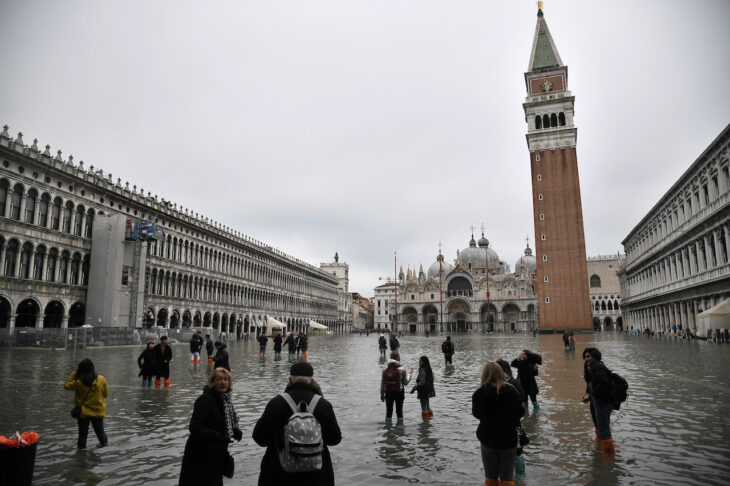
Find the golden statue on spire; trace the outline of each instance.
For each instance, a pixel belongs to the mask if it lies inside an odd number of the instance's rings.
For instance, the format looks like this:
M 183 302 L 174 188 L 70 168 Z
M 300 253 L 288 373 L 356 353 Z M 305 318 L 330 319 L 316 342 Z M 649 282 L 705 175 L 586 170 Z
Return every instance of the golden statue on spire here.
M 542 10 L 543 8 L 543 1 L 539 1 L 537 2 L 538 8 L 538 10 Z

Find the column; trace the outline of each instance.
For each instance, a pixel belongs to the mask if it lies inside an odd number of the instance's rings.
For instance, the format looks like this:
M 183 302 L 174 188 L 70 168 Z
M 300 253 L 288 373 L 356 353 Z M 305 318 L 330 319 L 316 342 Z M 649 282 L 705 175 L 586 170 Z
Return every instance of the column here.
M 86 226 L 86 212 L 80 213 L 76 212 L 76 217 L 80 217 L 81 221 L 80 236 L 83 237 L 85 236 Z
M 47 267 L 47 261 L 48 255 L 50 250 L 48 248 L 47 250 L 43 255 L 41 265 L 40 279 L 41 281 L 45 281 L 46 279 Z
M 44 316 L 43 315 L 43 310 L 42 308 L 39 312 L 37 319 L 36 317 L 36 321 L 35 328 L 38 329 L 42 329 L 43 325 Z
M 22 258 L 23 251 L 22 244 L 18 249 L 16 256 L 16 258 L 13 275 L 16 277 L 20 277 L 19 272 L 19 270 L 20 262 Z
M 62 318 L 61 327 L 63 329 L 67 329 L 68 327 L 68 323 L 69 317 L 68 315 L 64 315 Z
M 27 195 L 27 192 L 23 192 L 20 202 L 20 214 L 19 221 L 24 222 L 25 220 L 25 211 Z
M 712 257 L 710 251 L 710 247 L 709 242 L 710 238 L 710 234 L 705 234 L 702 236 L 704 243 L 705 266 L 705 270 L 712 268 Z
M 722 228 L 718 228 L 712 231 L 712 236 L 714 240 L 714 245 L 716 262 L 716 266 L 718 267 L 722 266 L 724 261 L 722 253 L 721 242 Z
M 4 275 L 5 265 L 5 260 L 7 244 L 7 240 L 0 250 L 0 275 Z
M 37 248 L 34 248 L 34 249 L 30 256 L 29 257 L 29 261 L 28 265 L 29 269 L 28 276 L 29 279 L 33 279 L 34 271 L 34 267 L 35 259 Z
M 728 258 L 728 262 L 730 262 L 730 224 L 723 224 L 723 229 L 725 241 L 725 251 Z
M 13 313 L 11 313 L 8 325 L 9 333 L 10 336 L 14 335 L 15 323 L 15 319 L 16 321 L 17 314 Z
M 692 273 L 690 269 L 690 261 L 689 248 L 685 246 L 682 250 L 683 254 L 683 259 L 685 275 L 691 277 Z

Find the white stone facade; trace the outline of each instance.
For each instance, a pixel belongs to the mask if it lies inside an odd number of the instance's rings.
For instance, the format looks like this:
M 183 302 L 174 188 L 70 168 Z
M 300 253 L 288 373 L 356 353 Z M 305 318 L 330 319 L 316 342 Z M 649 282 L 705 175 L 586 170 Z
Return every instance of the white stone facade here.
M 339 262 L 339 256 L 336 252 L 334 261 L 329 263 L 320 263 L 320 269 L 324 272 L 331 275 L 337 279 L 337 319 L 338 325 L 347 330 L 351 330 L 353 322 L 352 315 L 352 298 L 349 292 L 349 265 L 344 262 Z
M 396 292 L 396 287 L 393 282 L 389 282 L 374 288 L 373 303 L 373 315 L 374 329 L 389 330 L 392 328 L 392 317 L 394 313 Z
M 52 157 L 49 146 L 41 153 L 35 141 L 30 147 L 23 142 L 21 133 L 13 140 L 5 127 L 0 137 L 0 331 L 12 334 L 15 327 L 56 328 L 86 324 L 109 327 L 137 327 L 155 324 L 165 328 L 204 326 L 241 335 L 264 328 L 268 315 L 287 324 L 291 330 L 305 330 L 310 318 L 334 330 L 345 330 L 338 316 L 338 279 L 322 270 L 182 207 L 104 173 L 60 154 Z M 158 237 L 149 243 L 130 239 L 128 226 L 141 218 L 156 223 Z M 97 242 L 96 234 L 103 226 L 108 234 L 106 240 Z M 98 296 L 99 301 L 89 302 L 89 296 Z M 88 289 L 92 278 L 94 291 Z
M 621 291 L 619 279 L 617 273 L 624 260 L 623 255 L 601 255 L 587 258 L 587 264 L 589 280 L 589 290 L 594 330 L 623 330 L 623 320 L 621 312 Z
M 697 314 L 712 307 L 730 296 L 730 263 L 728 259 L 730 248 L 730 175 L 728 165 L 730 146 L 730 124 L 719 135 L 629 234 L 622 243 L 626 252 L 626 258 L 618 276 L 621 280 L 624 328 L 650 329 L 665 332 L 674 328 L 695 331 L 697 327 Z

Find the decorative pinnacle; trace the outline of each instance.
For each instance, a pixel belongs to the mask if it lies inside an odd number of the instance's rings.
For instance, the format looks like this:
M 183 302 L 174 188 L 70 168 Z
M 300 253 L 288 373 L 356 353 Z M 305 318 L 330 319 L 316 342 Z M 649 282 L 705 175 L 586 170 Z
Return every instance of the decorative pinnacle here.
M 538 8 L 538 10 L 541 11 L 543 10 L 543 1 L 539 1 L 537 2 Z

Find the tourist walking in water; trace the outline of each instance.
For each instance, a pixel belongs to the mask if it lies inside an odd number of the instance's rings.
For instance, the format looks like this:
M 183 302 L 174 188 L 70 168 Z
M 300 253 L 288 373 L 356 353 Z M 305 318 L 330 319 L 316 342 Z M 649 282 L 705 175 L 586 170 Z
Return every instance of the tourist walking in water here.
M 257 337 L 259 344 L 260 349 L 259 352 L 259 357 L 261 358 L 265 357 L 266 346 L 268 341 L 268 338 L 264 332 L 262 331 L 258 338 Z
M 569 333 L 568 329 L 565 329 L 563 335 L 562 334 L 562 338 L 564 345 L 564 350 L 569 350 Z
M 203 344 L 203 340 L 201 335 L 201 331 L 198 331 L 192 335 L 190 342 L 191 363 L 200 363 L 200 353 L 202 349 Z
M 154 342 L 149 341 L 146 347 L 138 357 L 137 362 L 140 369 L 138 376 L 142 376 L 142 386 L 152 387 L 152 378 L 156 372 Z
M 379 345 L 380 357 L 384 359 L 386 357 L 387 345 L 387 341 L 383 333 L 381 333 L 378 340 Z
M 396 333 L 392 332 L 390 336 L 390 343 L 389 341 L 391 352 L 398 352 L 399 350 L 400 343 L 399 339 L 396 334 Z
M 400 354 L 396 351 L 392 351 L 385 370 L 383 372 L 381 378 L 380 397 L 382 401 L 386 403 L 386 414 L 385 423 L 388 425 L 392 424 L 393 405 L 395 405 L 398 426 L 403 424 L 403 414 L 404 388 L 410 381 L 413 371 L 413 367 L 408 374 L 400 363 Z
M 602 361 L 601 352 L 596 348 L 590 347 L 583 350 L 583 357 L 587 367 L 584 367 L 585 379 L 587 383 L 586 392 L 583 401 L 592 403 L 592 413 L 597 432 L 605 456 L 615 456 L 615 451 L 610 428 L 610 415 L 615 407 L 610 397 L 610 373 Z
M 89 424 L 91 424 L 98 439 L 100 447 L 106 446 L 108 442 L 103 423 L 106 413 L 106 398 L 108 394 L 108 384 L 104 377 L 96 373 L 93 362 L 88 358 L 81 361 L 74 372 L 70 374 L 64 385 L 65 389 L 74 391 L 74 405 L 79 408 L 77 419 L 78 433 L 77 448 L 82 449 L 86 448 Z
M 296 348 L 296 338 L 293 332 L 288 334 L 284 342 L 285 345 L 287 345 L 288 353 L 288 359 L 293 359 L 295 354 Z
M 433 412 L 430 407 L 430 398 L 435 398 L 434 378 L 429 359 L 426 355 L 419 357 L 419 368 L 416 383 L 412 389 L 411 393 L 417 392 L 417 397 L 420 402 L 422 411 L 422 419 L 427 420 L 433 417 Z
M 536 398 L 539 391 L 535 378 L 538 374 L 538 365 L 542 365 L 542 359 L 541 355 L 532 352 L 528 350 L 523 350 L 517 358 L 511 362 L 511 366 L 517 369 L 518 374 L 518 378 L 522 387 L 525 398 L 523 402 L 523 406 L 526 411 L 528 407 L 527 396 L 532 402 L 534 410 L 539 410 L 540 407 Z
M 215 341 L 216 354 L 212 357 L 215 364 L 214 368 L 223 368 L 230 372 L 231 370 L 229 362 L 229 354 L 227 350 L 227 346 L 220 341 Z
M 170 372 L 169 363 L 172 359 L 172 352 L 171 348 L 168 344 L 168 340 L 167 336 L 162 336 L 159 343 L 154 347 L 156 371 L 155 387 L 160 387 L 161 383 L 161 379 L 164 379 L 164 388 L 170 388 Z
M 314 369 L 308 362 L 298 362 L 291 367 L 289 379 L 285 391 L 270 400 L 254 428 L 252 437 L 259 446 L 267 448 L 261 463 L 258 484 L 264 486 L 335 485 L 334 472 L 328 446 L 338 445 L 341 440 L 341 432 L 331 403 L 322 397 L 321 390 L 313 378 Z M 286 448 L 287 436 L 291 440 L 296 431 L 295 422 L 301 422 L 307 432 L 300 438 L 310 443 L 309 449 L 313 452 L 307 457 L 296 457 L 296 447 Z M 307 410 L 313 417 L 298 415 L 302 418 L 290 421 L 295 411 Z
M 222 475 L 231 473 L 232 460 L 228 452 L 228 445 L 235 440 L 240 442 L 242 435 L 231 395 L 233 389 L 232 376 L 229 371 L 223 368 L 216 368 L 211 374 L 202 393 L 195 401 L 189 427 L 190 434 L 185 446 L 179 482 L 179 486 L 223 485 Z
M 455 348 L 450 336 L 447 335 L 446 340 L 442 344 L 441 348 L 444 355 L 445 363 L 446 366 L 453 366 L 452 359 L 453 355 L 455 351 Z
M 212 364 L 213 360 L 214 344 L 209 334 L 206 334 L 205 339 L 205 345 L 207 357 L 207 361 L 209 365 Z
M 475 391 L 472 397 L 472 415 L 480 421 L 477 430 L 477 436 L 480 442 L 482 459 L 485 472 L 485 486 L 514 486 L 514 465 L 517 452 L 517 437 L 516 430 L 524 413 L 517 390 L 507 382 L 503 371 L 499 364 L 490 362 L 485 365 L 482 374 L 480 387 Z
M 307 359 L 308 340 L 307 335 L 303 333 L 299 336 L 298 345 L 298 352 L 301 351 L 302 355 L 302 360 L 306 361 Z
M 274 337 L 273 339 L 274 347 L 275 358 L 280 358 L 281 354 L 282 344 L 282 337 L 281 333 L 277 333 Z

